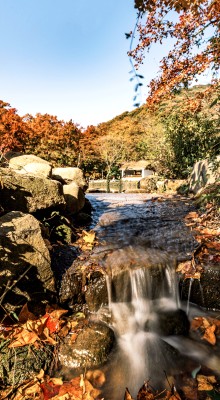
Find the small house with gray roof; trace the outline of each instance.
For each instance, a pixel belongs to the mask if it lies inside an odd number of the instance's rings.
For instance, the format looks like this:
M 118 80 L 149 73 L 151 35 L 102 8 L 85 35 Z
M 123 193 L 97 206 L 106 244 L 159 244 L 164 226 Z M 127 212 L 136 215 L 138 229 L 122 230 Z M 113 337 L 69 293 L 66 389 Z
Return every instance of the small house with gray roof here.
M 140 160 L 136 162 L 126 162 L 122 164 L 120 168 L 121 176 L 122 180 L 140 180 L 143 178 L 154 175 L 154 171 L 149 169 L 148 166 L 149 166 L 149 162 L 145 160 Z

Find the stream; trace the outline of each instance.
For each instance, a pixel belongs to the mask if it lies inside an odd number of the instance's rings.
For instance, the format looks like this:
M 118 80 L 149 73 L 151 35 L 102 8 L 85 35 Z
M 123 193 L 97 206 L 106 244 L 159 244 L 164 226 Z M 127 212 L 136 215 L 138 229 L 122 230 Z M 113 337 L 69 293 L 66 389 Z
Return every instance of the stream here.
M 108 324 L 113 329 L 116 339 L 116 345 L 110 356 L 109 361 L 102 368 L 106 376 L 106 382 L 103 393 L 104 400 L 123 400 L 126 386 L 134 398 L 145 381 L 159 391 L 169 387 L 174 382 L 177 387 L 181 380 L 193 378 L 198 371 L 216 376 L 220 370 L 220 355 L 218 346 L 212 346 L 189 331 L 189 321 L 196 316 L 207 316 L 207 311 L 190 303 L 190 284 L 188 298 L 182 301 L 178 275 L 175 270 L 178 263 L 190 259 L 192 253 L 198 245 L 190 229 L 184 222 L 184 218 L 193 208 L 192 203 L 186 198 L 175 197 L 171 198 L 157 198 L 147 194 L 117 194 L 98 193 L 86 195 L 93 207 L 93 222 L 91 227 L 96 233 L 98 243 L 94 248 L 91 255 L 91 262 L 98 260 L 108 272 L 107 284 L 108 292 L 108 306 L 104 305 L 96 312 L 92 313 L 91 318 Z M 214 316 L 219 314 L 213 311 L 208 314 Z

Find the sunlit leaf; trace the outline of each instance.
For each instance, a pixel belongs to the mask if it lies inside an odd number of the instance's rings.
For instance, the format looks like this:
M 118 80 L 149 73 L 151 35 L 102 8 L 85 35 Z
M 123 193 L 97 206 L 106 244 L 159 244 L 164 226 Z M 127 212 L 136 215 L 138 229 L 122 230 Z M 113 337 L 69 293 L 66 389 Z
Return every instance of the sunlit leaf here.
M 216 382 L 216 380 L 215 376 L 211 376 L 197 375 L 198 386 L 198 390 L 201 391 L 208 391 L 213 389 L 213 384 L 217 383 Z

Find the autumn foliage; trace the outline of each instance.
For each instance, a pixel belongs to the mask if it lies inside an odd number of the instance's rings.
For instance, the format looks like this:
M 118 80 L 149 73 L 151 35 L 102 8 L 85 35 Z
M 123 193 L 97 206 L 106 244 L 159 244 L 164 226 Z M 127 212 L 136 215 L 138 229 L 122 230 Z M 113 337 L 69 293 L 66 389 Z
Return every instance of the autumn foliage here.
M 138 10 L 138 21 L 137 28 L 139 37 L 137 46 L 128 53 L 134 60 L 136 69 L 143 63 L 146 52 L 156 43 L 163 44 L 168 38 L 173 47 L 168 53 L 160 62 L 160 72 L 158 76 L 150 82 L 149 87 L 148 106 L 157 103 L 168 93 L 182 84 L 186 85 L 199 75 L 205 71 L 210 70 L 215 81 L 215 85 L 218 85 L 217 74 L 219 70 L 220 60 L 220 5 L 219 0 L 135 0 L 135 6 Z

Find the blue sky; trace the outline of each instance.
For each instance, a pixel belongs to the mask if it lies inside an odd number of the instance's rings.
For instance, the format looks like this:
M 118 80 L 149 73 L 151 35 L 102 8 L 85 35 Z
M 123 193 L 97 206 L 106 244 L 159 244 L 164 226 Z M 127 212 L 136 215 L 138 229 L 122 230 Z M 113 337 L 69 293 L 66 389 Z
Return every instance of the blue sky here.
M 84 127 L 88 125 L 106 121 L 125 111 L 133 110 L 134 84 L 129 81 L 131 68 L 127 54 L 129 47 L 129 41 L 125 39 L 125 34 L 134 28 L 136 17 L 136 12 L 133 7 L 133 0 L 5 0 L 0 0 L 0 33 L 1 37 L 0 88 L 0 99 L 6 101 L 18 110 L 19 115 L 42 113 L 48 113 L 66 121 L 70 119 Z M 145 84 L 153 77 L 158 70 L 159 60 L 166 51 L 166 47 L 161 48 L 157 47 L 145 63 L 144 68 L 140 71 L 145 77 Z M 142 102 L 146 97 L 146 88 L 142 92 Z

